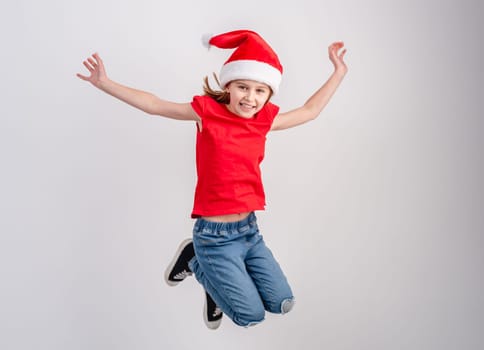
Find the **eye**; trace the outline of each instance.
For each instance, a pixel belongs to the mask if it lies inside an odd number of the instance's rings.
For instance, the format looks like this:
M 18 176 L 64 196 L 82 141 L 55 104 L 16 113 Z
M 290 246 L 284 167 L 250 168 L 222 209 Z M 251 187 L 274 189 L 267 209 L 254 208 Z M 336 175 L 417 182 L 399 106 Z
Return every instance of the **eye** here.
M 266 90 L 264 89 L 257 89 L 257 92 L 260 94 L 265 94 L 266 92 Z
M 244 85 L 238 85 L 238 88 L 242 90 L 247 90 L 247 87 Z

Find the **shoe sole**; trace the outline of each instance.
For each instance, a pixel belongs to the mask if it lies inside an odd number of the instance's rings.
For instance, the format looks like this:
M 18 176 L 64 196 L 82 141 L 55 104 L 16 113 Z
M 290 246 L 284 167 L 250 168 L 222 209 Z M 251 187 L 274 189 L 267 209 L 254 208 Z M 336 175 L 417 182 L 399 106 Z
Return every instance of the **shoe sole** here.
M 182 281 L 173 281 L 169 280 L 169 276 L 177 261 L 181 253 L 186 246 L 192 242 L 192 238 L 188 238 L 181 242 L 174 256 L 174 257 L 165 271 L 164 278 L 166 283 L 170 286 L 175 286 L 181 282 Z

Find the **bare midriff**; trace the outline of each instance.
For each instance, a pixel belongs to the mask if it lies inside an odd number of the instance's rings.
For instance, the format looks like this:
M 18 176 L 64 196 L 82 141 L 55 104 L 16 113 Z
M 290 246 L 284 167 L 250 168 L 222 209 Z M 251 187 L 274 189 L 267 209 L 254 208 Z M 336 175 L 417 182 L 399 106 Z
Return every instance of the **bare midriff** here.
M 230 214 L 225 215 L 215 216 L 203 216 L 202 218 L 207 221 L 216 222 L 226 222 L 224 223 L 231 222 L 235 222 L 240 221 L 246 218 L 250 213 L 251 212 L 246 212 L 242 213 Z

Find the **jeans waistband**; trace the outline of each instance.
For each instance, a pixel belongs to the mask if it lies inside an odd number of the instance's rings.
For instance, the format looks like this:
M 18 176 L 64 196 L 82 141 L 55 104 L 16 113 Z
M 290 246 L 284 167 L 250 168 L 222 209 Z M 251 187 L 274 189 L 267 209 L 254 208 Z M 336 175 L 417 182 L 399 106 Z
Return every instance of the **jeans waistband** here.
M 194 230 L 198 231 L 203 230 L 208 230 L 213 232 L 222 231 L 242 231 L 248 227 L 251 227 L 255 225 L 257 220 L 254 212 L 251 212 L 247 217 L 239 221 L 233 222 L 215 222 L 206 220 L 202 218 L 198 218 L 195 223 Z

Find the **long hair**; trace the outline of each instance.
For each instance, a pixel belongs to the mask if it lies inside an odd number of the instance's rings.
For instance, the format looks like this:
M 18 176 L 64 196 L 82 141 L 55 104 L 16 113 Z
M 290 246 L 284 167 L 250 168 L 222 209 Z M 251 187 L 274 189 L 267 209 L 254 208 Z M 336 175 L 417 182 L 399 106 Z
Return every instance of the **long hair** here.
M 209 96 L 219 103 L 228 104 L 230 103 L 230 95 L 227 91 L 223 90 L 215 90 L 211 88 L 208 81 L 207 75 L 204 79 L 204 83 L 203 90 L 205 95 Z M 214 78 L 218 85 L 220 86 L 219 80 L 218 79 L 215 73 L 213 73 Z

